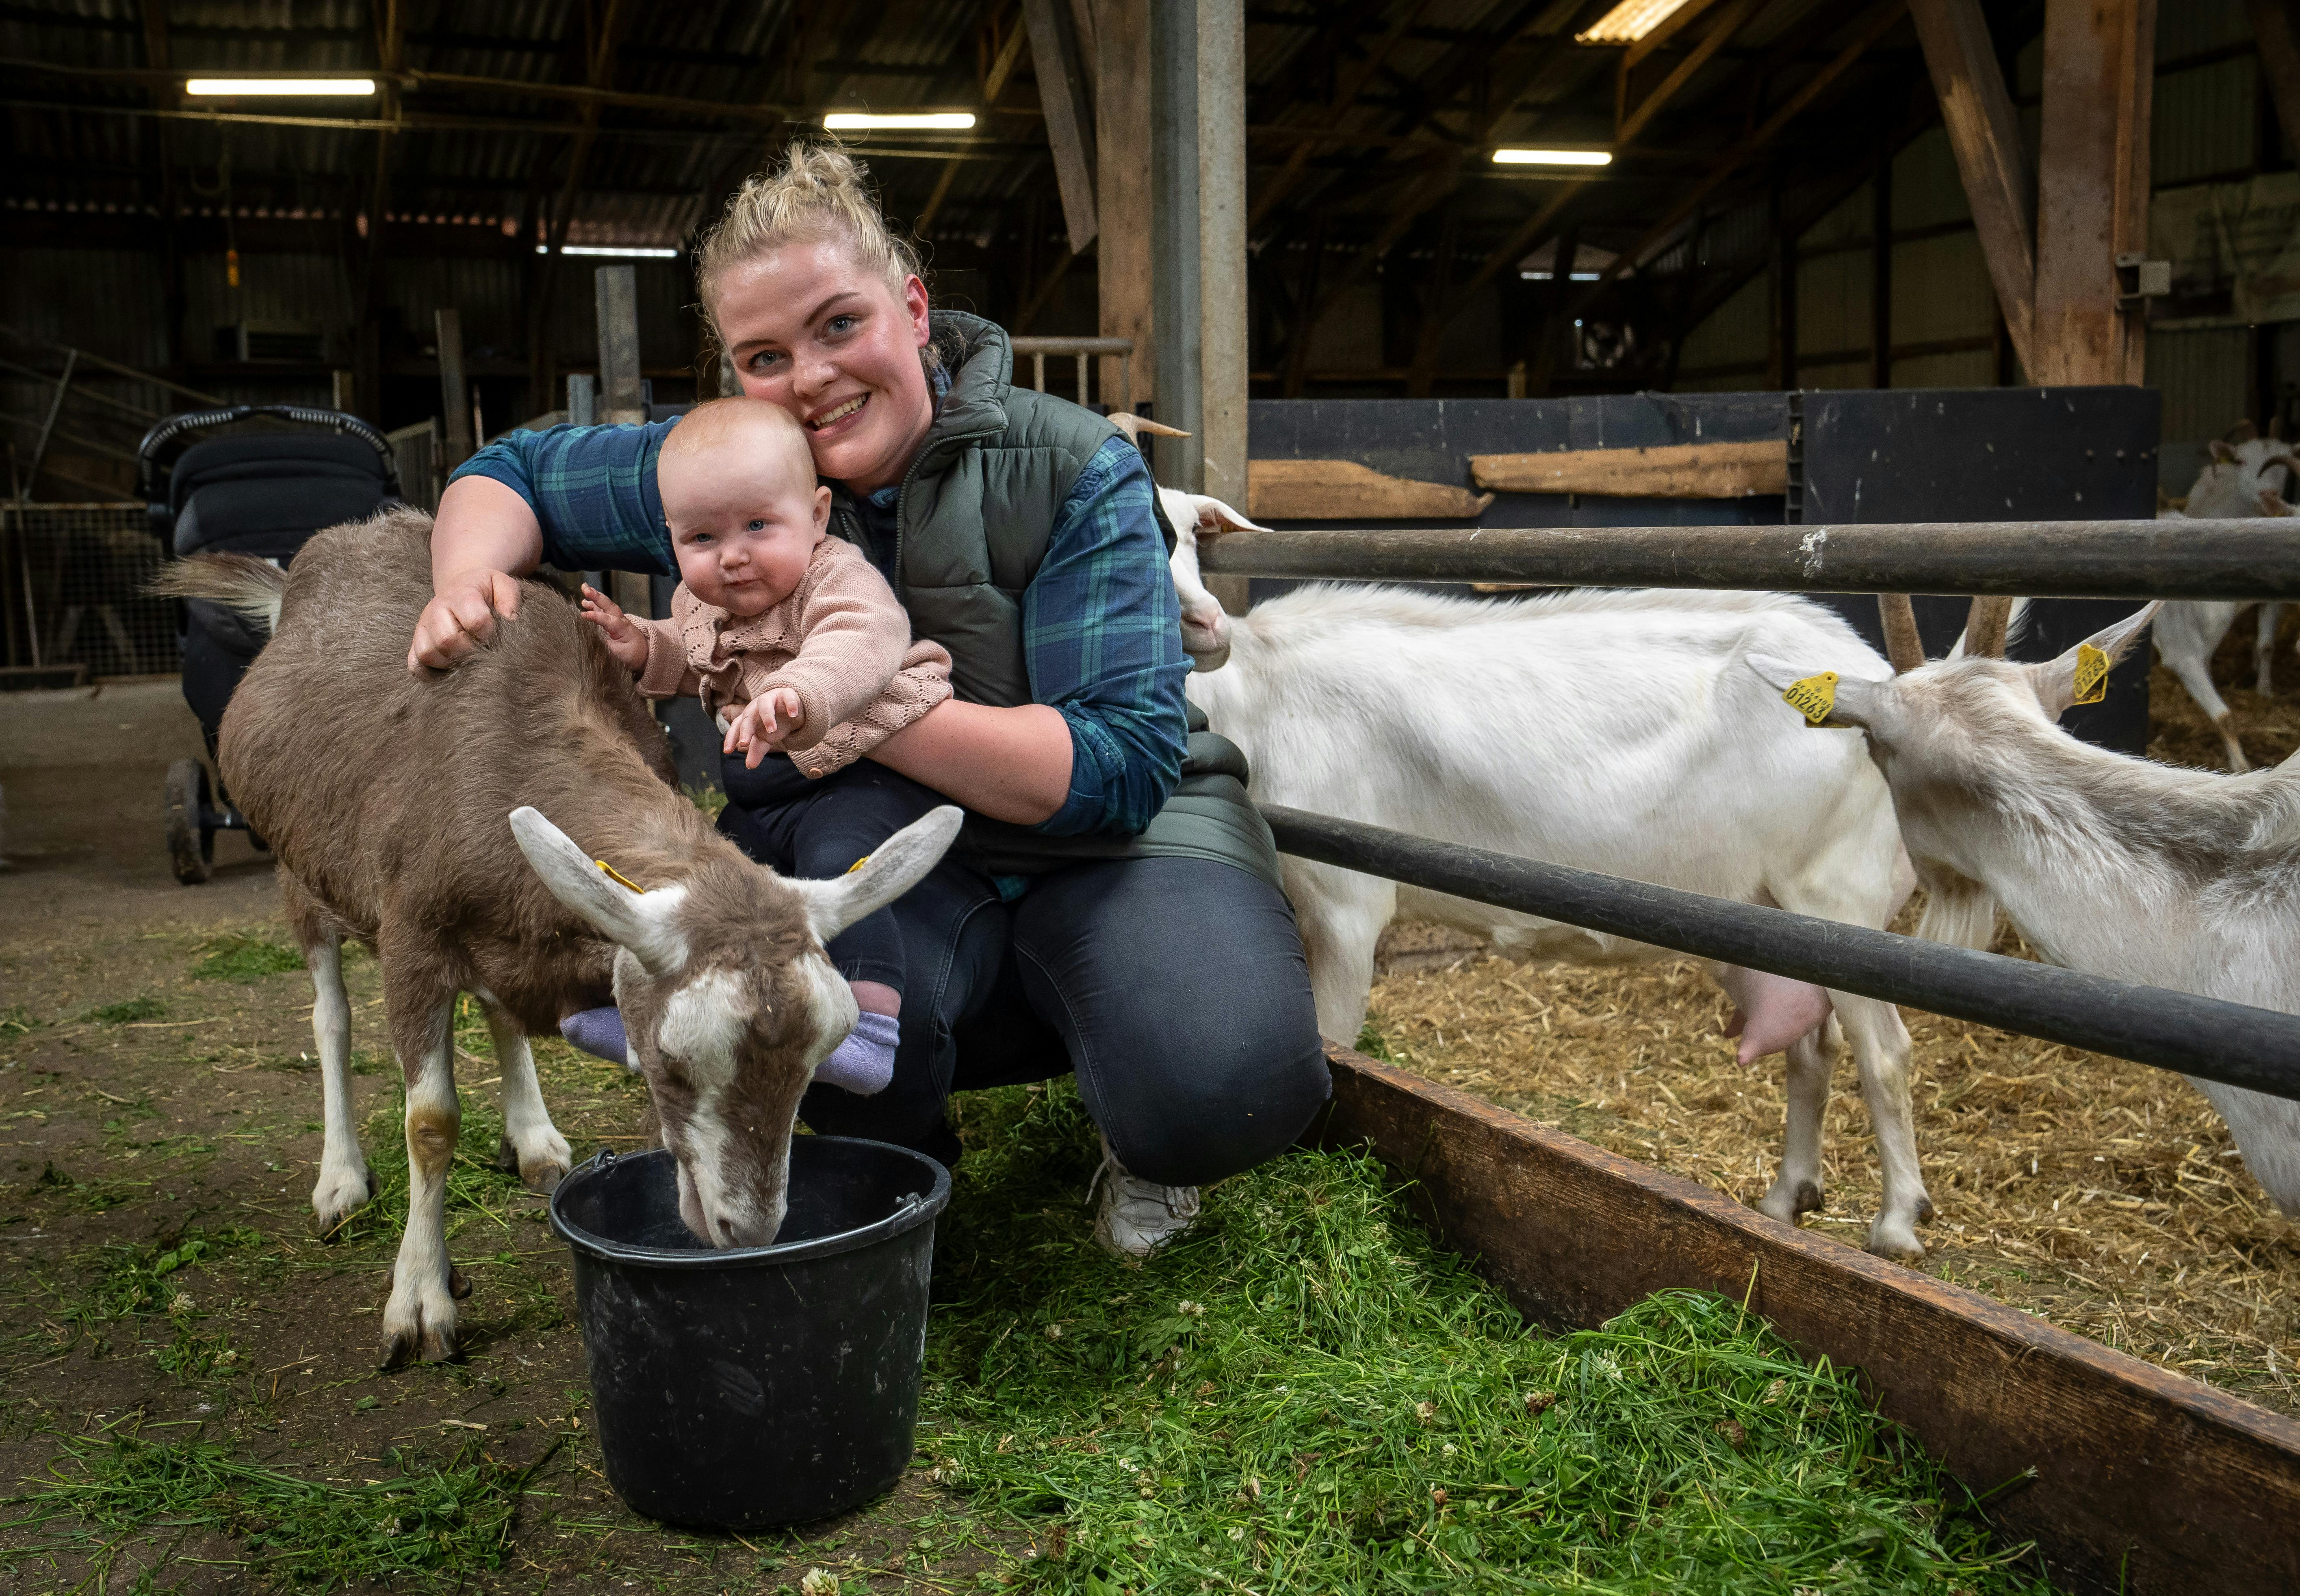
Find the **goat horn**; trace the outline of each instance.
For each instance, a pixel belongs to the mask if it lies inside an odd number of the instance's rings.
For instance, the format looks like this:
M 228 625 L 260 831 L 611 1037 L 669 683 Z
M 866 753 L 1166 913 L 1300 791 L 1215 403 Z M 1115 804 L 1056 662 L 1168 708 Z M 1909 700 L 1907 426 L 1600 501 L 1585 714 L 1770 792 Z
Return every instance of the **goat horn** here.
M 1132 414 L 1112 413 L 1108 419 L 1138 446 L 1139 436 L 1146 433 L 1154 436 L 1189 438 L 1192 434 Z
M 2006 648 L 2008 623 L 2014 600 L 2009 597 L 1985 596 L 1973 598 L 1969 614 L 1964 639 L 1964 653 L 1967 657 L 2003 657 Z
M 1878 603 L 1888 658 L 1896 674 L 1914 670 L 1926 663 L 1926 655 L 1918 630 L 1910 595 L 1900 593 L 1879 593 Z

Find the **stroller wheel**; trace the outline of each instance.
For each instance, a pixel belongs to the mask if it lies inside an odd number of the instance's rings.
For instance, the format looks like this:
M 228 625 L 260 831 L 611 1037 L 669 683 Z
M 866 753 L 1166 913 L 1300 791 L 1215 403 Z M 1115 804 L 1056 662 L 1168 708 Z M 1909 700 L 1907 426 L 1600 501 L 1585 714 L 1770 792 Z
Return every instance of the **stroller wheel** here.
M 175 761 L 169 768 L 163 790 L 166 834 L 172 871 L 179 882 L 187 886 L 204 883 L 211 877 L 214 831 L 201 823 L 209 798 L 209 781 L 204 765 L 197 759 L 187 757 Z

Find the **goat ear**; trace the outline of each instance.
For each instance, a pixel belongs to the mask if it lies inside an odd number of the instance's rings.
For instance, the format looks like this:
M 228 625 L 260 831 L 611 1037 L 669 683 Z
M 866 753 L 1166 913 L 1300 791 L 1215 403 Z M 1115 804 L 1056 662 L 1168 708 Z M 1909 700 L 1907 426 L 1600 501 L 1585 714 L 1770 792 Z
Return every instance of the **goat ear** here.
M 805 899 L 812 930 L 825 943 L 843 930 L 903 895 L 938 863 L 956 836 L 964 815 L 957 806 L 942 806 L 890 836 L 856 868 L 833 880 L 786 880 Z
M 1270 531 L 1247 519 L 1224 502 L 1206 496 L 1190 494 L 1189 498 L 1196 512 L 1198 530 L 1203 532 L 1220 532 L 1230 531 Z
M 1890 684 L 1840 676 L 1832 688 L 1832 708 L 1821 725 L 1827 727 L 1867 727 L 1881 692 Z M 1773 656 L 1750 655 L 1743 662 L 1760 678 L 1781 694 L 1825 673 L 1825 668 L 1795 664 Z
M 686 946 L 671 918 L 687 893 L 680 886 L 636 892 L 612 881 L 561 831 L 532 806 L 522 806 L 510 813 L 509 821 L 518 846 L 549 890 L 562 905 L 591 924 L 606 939 L 631 952 L 650 974 L 659 978 L 676 973 L 686 962 Z
M 2210 441 L 2207 446 L 2209 455 L 2213 462 L 2221 464 L 2233 464 L 2236 459 L 2235 450 L 2226 440 L 2215 439 Z
M 2111 667 L 2123 656 L 2162 607 L 2162 600 L 2149 603 L 2131 615 L 2099 631 L 2052 661 L 2036 667 L 2035 685 L 2038 696 L 2047 714 L 2055 720 L 2079 699 L 2077 682 L 2088 650 L 2104 656 Z M 2096 659 L 2092 669 L 2102 668 Z

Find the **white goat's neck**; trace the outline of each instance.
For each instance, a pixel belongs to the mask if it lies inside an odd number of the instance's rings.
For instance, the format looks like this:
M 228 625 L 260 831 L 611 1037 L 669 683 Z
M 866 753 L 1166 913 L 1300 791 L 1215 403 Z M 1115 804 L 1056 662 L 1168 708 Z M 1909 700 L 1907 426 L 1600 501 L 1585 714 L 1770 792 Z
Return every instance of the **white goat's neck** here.
M 2050 962 L 2197 990 L 2197 939 L 2232 919 L 2255 919 L 2261 912 L 2300 915 L 2300 756 L 2275 770 L 2238 776 L 2165 766 L 2080 742 L 2035 714 L 1997 708 L 1979 728 L 1966 721 L 1934 740 L 1935 765 L 1921 775 L 1897 759 L 1888 765 L 1911 852 L 1988 884 L 2024 934 Z

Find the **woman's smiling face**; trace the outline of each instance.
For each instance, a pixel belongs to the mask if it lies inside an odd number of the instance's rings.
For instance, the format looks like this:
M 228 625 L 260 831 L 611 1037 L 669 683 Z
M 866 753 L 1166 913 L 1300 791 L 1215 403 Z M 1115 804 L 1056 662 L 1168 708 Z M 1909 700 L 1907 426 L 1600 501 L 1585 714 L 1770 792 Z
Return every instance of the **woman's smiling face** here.
M 919 354 L 929 338 L 927 293 L 917 277 L 907 278 L 899 298 L 881 277 L 861 267 L 843 241 L 784 244 L 726 270 L 715 283 L 715 318 L 746 393 L 781 405 L 802 421 L 818 472 L 862 494 L 901 479 L 931 425 L 934 408 Z

